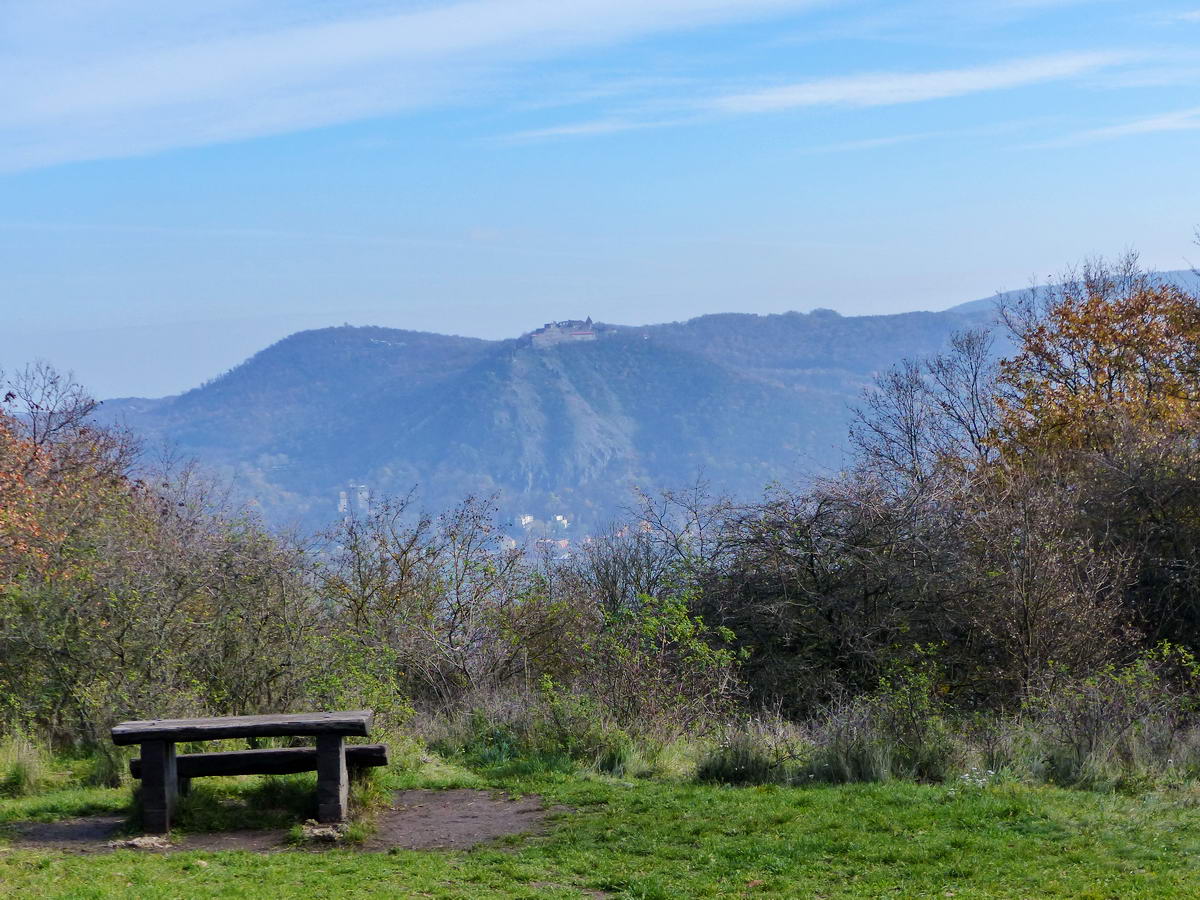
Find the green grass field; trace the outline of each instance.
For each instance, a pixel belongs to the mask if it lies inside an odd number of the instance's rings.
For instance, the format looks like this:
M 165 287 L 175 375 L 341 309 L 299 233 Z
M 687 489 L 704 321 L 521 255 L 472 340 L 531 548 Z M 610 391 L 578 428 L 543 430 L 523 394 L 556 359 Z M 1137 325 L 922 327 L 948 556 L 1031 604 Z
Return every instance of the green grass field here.
M 561 774 L 530 776 L 481 775 L 443 766 L 418 776 L 387 776 L 393 786 L 477 786 L 508 794 L 534 794 L 572 809 L 557 816 L 546 835 L 509 839 L 467 852 L 363 852 L 352 850 L 156 854 L 142 851 L 78 854 L 0 848 L 0 895 L 23 897 L 100 898 L 284 897 L 291 898 L 390 897 L 787 897 L 1123 898 L 1200 896 L 1200 807 L 1195 796 L 1183 790 L 1133 797 L 1012 784 L 923 786 L 906 783 L 808 788 L 739 788 Z M 127 810 L 128 790 L 74 790 L 0 802 L 0 823 Z

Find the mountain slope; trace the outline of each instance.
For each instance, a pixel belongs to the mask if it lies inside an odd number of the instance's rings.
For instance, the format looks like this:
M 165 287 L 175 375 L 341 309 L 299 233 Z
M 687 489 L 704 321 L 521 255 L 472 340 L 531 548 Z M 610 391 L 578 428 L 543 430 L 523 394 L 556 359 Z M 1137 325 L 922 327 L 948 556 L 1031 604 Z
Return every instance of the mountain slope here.
M 429 496 L 445 503 L 464 493 L 503 490 L 539 518 L 558 512 L 592 519 L 609 515 L 629 499 L 632 486 L 654 489 L 701 471 L 716 483 L 741 493 L 755 492 L 774 477 L 796 468 L 807 445 L 806 421 L 818 412 L 827 421 L 840 404 L 833 395 L 785 389 L 715 364 L 706 357 L 616 333 L 594 343 L 537 350 L 522 342 L 508 342 L 479 364 L 411 406 L 383 401 L 367 415 L 361 443 L 351 458 L 372 483 L 394 492 L 421 481 Z
M 471 493 L 499 493 L 505 513 L 551 523 L 558 514 L 574 522 L 573 532 L 601 525 L 630 501 L 634 486 L 651 491 L 704 477 L 716 488 L 751 497 L 773 480 L 797 480 L 841 464 L 849 408 L 874 374 L 901 359 L 942 350 L 955 330 L 988 323 L 989 309 L 846 318 L 829 311 L 772 315 L 727 314 L 647 327 L 599 326 L 598 340 L 537 348 L 529 340 L 486 341 L 379 328 L 333 328 L 296 333 L 213 381 L 177 397 L 151 401 L 127 399 L 105 404 L 104 418 L 123 421 L 151 441 L 166 440 L 232 479 L 240 492 L 258 502 L 270 519 L 320 526 L 337 515 L 340 491 L 352 506 L 361 484 L 373 495 L 403 493 L 418 484 L 422 501 L 440 509 Z

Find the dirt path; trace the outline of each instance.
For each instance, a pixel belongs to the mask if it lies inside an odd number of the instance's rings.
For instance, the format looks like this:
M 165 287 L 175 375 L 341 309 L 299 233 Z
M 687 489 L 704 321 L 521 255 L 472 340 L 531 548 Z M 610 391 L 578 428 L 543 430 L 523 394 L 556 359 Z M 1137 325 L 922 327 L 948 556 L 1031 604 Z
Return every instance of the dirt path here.
M 544 808 L 539 797 L 531 796 L 516 800 L 497 797 L 486 791 L 460 789 L 440 791 L 408 790 L 395 793 L 392 806 L 376 815 L 376 832 L 362 844 L 331 845 L 382 853 L 394 848 L 424 850 L 437 849 L 455 850 L 466 849 L 510 835 L 541 833 L 548 827 L 548 816 L 555 811 Z M 125 819 L 118 816 L 94 816 L 47 823 L 17 823 L 4 833 L 9 848 L 91 852 L 109 852 L 123 837 L 119 833 Z M 285 830 L 275 829 L 180 835 L 167 851 L 210 851 L 239 850 L 273 852 L 289 849 Z

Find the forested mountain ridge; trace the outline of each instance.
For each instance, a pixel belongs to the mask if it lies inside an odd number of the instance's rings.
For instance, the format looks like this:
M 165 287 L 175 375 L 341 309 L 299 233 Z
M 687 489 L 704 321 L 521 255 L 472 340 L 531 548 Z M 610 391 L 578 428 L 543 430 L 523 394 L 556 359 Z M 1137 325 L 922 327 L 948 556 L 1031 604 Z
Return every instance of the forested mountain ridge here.
M 994 314 L 989 303 L 945 311 L 847 317 L 828 310 L 770 315 L 722 314 L 645 327 L 597 325 L 597 339 L 538 347 L 528 337 L 491 341 L 375 327 L 339 327 L 299 332 L 269 347 L 223 375 L 182 395 L 155 400 L 128 398 L 106 402 L 101 418 L 126 424 L 152 444 L 163 441 L 232 480 L 237 493 L 259 505 L 268 519 L 317 527 L 338 516 L 340 503 L 354 509 L 362 484 L 371 497 L 406 493 L 416 485 L 422 504 L 437 510 L 471 494 L 498 494 L 506 518 L 532 517 L 531 528 L 567 533 L 555 516 L 567 518 L 572 536 L 600 526 L 630 502 L 635 487 L 651 491 L 704 478 L 716 489 L 753 497 L 772 481 L 794 482 L 842 465 L 850 408 L 874 374 L 905 358 L 939 351 L 955 331 L 990 324 Z

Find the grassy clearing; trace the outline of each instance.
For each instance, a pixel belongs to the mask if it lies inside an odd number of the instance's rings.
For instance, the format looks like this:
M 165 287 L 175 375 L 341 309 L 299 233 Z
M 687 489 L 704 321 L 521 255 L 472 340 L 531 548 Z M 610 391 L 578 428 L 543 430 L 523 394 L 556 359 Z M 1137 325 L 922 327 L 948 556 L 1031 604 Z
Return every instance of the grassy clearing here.
M 1200 831 L 1196 796 L 1181 789 L 1135 797 L 1014 784 L 926 786 L 898 782 L 871 785 L 741 788 L 564 774 L 482 775 L 431 758 L 419 773 L 391 779 L 389 786 L 482 786 L 512 794 L 539 793 L 550 803 L 571 806 L 547 836 L 513 839 L 469 852 L 399 852 L 373 855 L 345 849 L 320 852 L 151 854 L 128 851 L 83 856 L 56 852 L 0 850 L 0 894 L 76 898 L 129 896 L 148 897 L 580 897 L 585 888 L 633 898 L 744 896 L 771 897 L 1053 897 L 1096 898 L 1187 897 L 1200 895 Z M 127 790 L 75 790 L 0 802 L 0 820 L 54 818 L 127 807 Z M 233 784 L 232 792 L 261 797 L 262 786 Z

